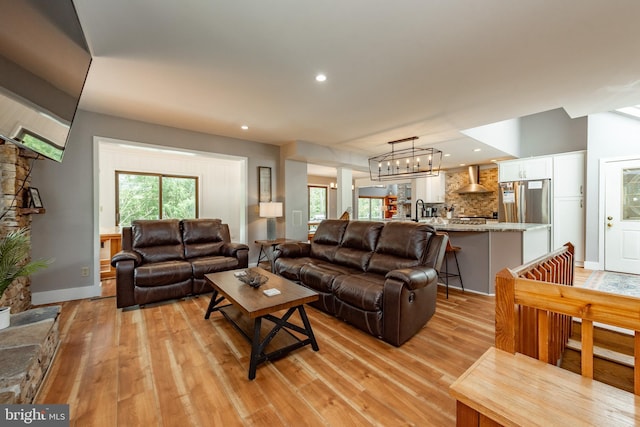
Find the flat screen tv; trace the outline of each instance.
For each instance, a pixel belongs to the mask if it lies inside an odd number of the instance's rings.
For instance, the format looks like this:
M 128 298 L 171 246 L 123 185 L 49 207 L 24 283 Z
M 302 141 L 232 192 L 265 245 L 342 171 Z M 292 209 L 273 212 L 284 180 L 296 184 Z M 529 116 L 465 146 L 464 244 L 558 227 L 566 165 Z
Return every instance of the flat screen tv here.
M 0 139 L 12 142 L 58 162 L 62 161 L 69 134 L 92 59 L 72 0 L 0 0 L 0 15 L 2 22 L 0 26 Z

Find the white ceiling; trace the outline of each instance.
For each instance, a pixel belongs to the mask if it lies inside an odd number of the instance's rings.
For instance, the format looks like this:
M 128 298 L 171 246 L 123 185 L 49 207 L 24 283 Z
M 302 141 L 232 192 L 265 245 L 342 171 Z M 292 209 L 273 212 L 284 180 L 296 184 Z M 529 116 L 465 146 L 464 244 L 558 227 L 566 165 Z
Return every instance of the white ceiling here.
M 572 118 L 640 103 L 640 58 L 638 54 L 640 1 L 634 0 L 481 0 L 399 0 L 395 1 L 369 0 L 245 0 L 241 1 L 189 0 L 74 0 L 94 60 L 80 105 L 83 109 L 164 125 L 273 144 L 303 141 L 371 155 L 388 151 L 387 141 L 419 135 L 418 145 L 433 146 L 451 154 L 444 168 L 464 163 L 483 163 L 506 154 L 461 134 L 461 130 L 562 107 Z M 313 79 L 318 72 L 327 74 L 327 82 L 319 83 Z M 239 129 L 245 123 L 250 130 Z

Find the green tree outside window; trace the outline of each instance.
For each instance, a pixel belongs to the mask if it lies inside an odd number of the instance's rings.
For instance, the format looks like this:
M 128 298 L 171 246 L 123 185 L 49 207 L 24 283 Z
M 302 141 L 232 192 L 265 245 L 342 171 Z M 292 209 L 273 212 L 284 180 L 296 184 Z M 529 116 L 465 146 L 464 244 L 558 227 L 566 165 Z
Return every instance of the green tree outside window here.
M 120 226 L 130 226 L 132 221 L 139 219 L 197 218 L 197 193 L 198 181 L 197 177 L 186 177 L 116 171 L 117 190 L 116 223 Z
M 309 221 L 317 221 L 322 220 L 327 218 L 327 188 L 319 186 L 308 186 L 309 214 Z
M 383 220 L 383 198 L 362 197 L 358 197 L 358 219 L 363 220 Z

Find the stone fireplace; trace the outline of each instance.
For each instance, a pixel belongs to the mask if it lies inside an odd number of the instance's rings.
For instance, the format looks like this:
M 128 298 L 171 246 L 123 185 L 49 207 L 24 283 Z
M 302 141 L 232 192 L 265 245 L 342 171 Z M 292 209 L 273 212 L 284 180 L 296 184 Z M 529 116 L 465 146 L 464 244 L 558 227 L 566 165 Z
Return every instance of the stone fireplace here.
M 15 280 L 7 289 L 0 300 L 0 306 L 11 306 L 11 325 L 0 332 L 0 404 L 17 404 L 32 403 L 53 360 L 59 341 L 59 320 L 60 306 L 48 306 L 31 309 L 30 277 L 22 277 Z M 30 182 L 30 169 L 35 156 L 13 144 L 0 141 L 0 237 L 11 231 L 22 228 L 30 229 L 33 214 L 42 213 L 43 209 L 25 208 L 25 194 Z
M 21 228 L 30 228 L 34 209 L 24 209 L 25 191 L 29 186 L 29 169 L 34 158 L 32 154 L 11 143 L 5 143 L 0 139 L 0 236 L 6 235 L 9 231 Z M 10 306 L 12 313 L 18 313 L 31 308 L 31 299 L 30 280 L 27 276 L 16 280 L 5 292 L 0 301 L 0 306 Z

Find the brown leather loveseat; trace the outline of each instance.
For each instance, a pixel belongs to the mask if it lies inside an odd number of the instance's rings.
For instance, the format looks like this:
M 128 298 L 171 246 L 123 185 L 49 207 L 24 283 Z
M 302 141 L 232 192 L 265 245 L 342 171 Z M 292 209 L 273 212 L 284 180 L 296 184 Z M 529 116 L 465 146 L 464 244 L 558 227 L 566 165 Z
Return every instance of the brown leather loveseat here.
M 438 234 L 430 225 L 411 222 L 386 222 L 326 220 L 319 225 L 311 243 L 290 243 L 278 245 L 274 253 L 275 273 L 317 291 L 322 296 L 313 305 L 395 346 L 399 346 L 418 332 L 427 322 L 435 312 L 438 274 L 445 252 L 447 236 Z
M 204 274 L 248 267 L 248 245 L 231 242 L 228 225 L 222 223 L 221 219 L 194 219 L 184 220 L 170 219 L 168 220 L 134 220 L 131 227 L 122 228 L 122 250 L 112 258 L 111 263 L 116 269 L 116 296 L 118 308 L 178 298 L 213 291 L 205 281 Z

